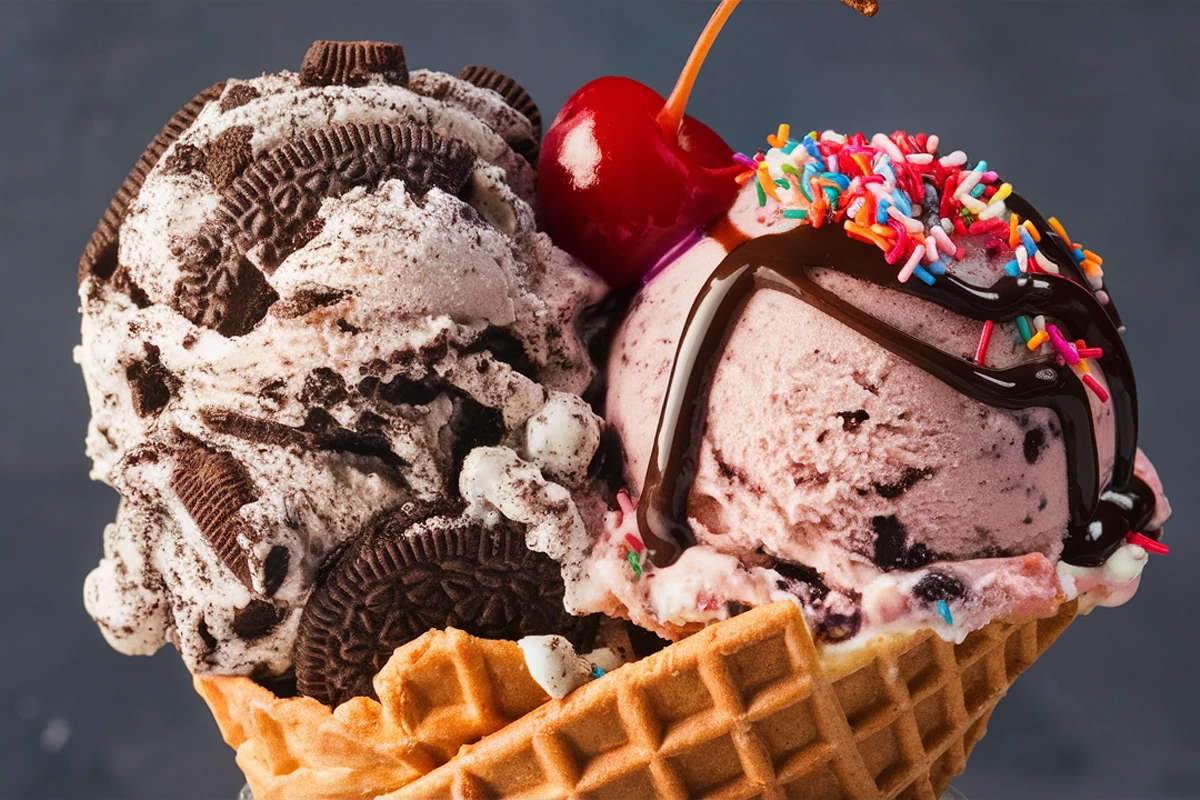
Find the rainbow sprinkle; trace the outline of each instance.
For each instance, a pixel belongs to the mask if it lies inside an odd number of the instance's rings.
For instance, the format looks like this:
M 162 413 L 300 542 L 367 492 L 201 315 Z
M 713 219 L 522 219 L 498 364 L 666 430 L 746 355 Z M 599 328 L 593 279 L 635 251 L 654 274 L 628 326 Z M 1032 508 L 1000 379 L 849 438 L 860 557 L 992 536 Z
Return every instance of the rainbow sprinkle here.
M 1081 381 L 1094 393 L 1101 402 L 1107 402 L 1109 398 L 1107 391 L 1099 384 L 1092 375 L 1086 373 L 1079 376 Z
M 944 599 L 939 599 L 937 603 L 937 608 L 939 613 L 945 621 L 947 625 L 953 625 L 953 620 L 947 601 Z
M 994 322 L 988 319 L 984 324 L 975 356 L 975 362 L 981 366 L 985 366 L 986 357 L 994 327 Z
M 734 160 L 747 169 L 736 178 L 740 184 L 754 183 L 762 221 L 769 225 L 780 218 L 814 226 L 839 223 L 850 237 L 880 248 L 887 263 L 896 267 L 898 283 L 908 283 L 912 277 L 930 287 L 966 254 L 964 237 L 986 237 L 988 255 L 1004 257 L 1004 274 L 1018 280 L 1030 273 L 1060 274 L 1059 267 L 1041 249 L 1042 234 L 1030 220 L 1022 220 L 1005 205 L 1014 189 L 982 160 L 971 166 L 965 153 L 957 150 L 940 156 L 938 136 L 902 132 L 845 135 L 832 131 L 812 131 L 795 140 L 790 126 L 782 123 L 767 139 L 768 150 L 758 150 L 753 157 L 738 153 Z M 1090 375 L 1087 360 L 1103 354 L 1079 341 L 1072 342 L 1057 327 L 1019 317 L 1015 323 L 1023 341 L 1033 353 L 1046 346 L 1060 365 L 1068 365 L 1100 400 L 1108 400 L 1103 387 Z M 1057 218 L 1049 217 L 1048 224 L 1068 248 L 1099 302 L 1106 305 L 1101 257 L 1071 239 Z M 974 360 L 983 365 L 995 323 L 987 321 Z
M 1127 533 L 1126 540 L 1129 543 L 1143 548 L 1148 552 L 1160 555 L 1166 555 L 1169 551 L 1169 547 L 1140 533 L 1131 531 Z
M 645 545 L 639 537 L 630 532 L 626 532 L 618 548 L 618 556 L 629 564 L 637 578 L 643 574 L 643 557 L 645 553 Z M 618 529 L 627 524 L 637 525 L 634 521 L 637 503 L 625 490 L 620 490 L 616 496 L 618 507 L 616 511 L 615 525 Z

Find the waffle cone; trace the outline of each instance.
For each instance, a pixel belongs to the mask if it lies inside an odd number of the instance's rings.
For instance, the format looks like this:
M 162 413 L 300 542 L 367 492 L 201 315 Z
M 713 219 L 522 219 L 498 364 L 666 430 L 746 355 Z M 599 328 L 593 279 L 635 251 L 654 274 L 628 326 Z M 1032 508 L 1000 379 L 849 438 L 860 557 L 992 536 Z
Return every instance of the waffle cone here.
M 206 700 L 258 800 L 277 798 L 606 797 L 938 798 L 984 734 L 992 710 L 1016 677 L 1035 661 L 1076 616 L 1078 604 L 1068 602 L 1046 619 L 994 622 L 954 646 L 929 631 L 877 639 L 843 654 L 817 650 L 797 607 L 789 602 L 763 606 L 708 628 L 649 657 L 627 665 L 555 702 L 530 678 L 519 645 L 479 639 L 456 630 L 433 631 L 398 649 L 373 682 L 380 700 L 359 697 L 332 709 L 310 698 L 281 699 L 246 678 L 196 677 L 196 689 Z
M 787 602 L 761 607 L 714 626 L 579 689 L 561 701 L 551 701 L 499 731 L 463 748 L 456 757 L 386 798 L 582 797 L 865 798 L 938 798 L 986 730 L 992 710 L 1016 677 L 1033 663 L 1076 616 L 1076 602 L 1063 604 L 1053 617 L 1019 623 L 996 621 L 954 646 L 929 631 L 875 640 L 845 657 L 821 657 L 796 606 Z
M 528 674 L 523 653 L 515 642 L 478 639 L 455 629 L 430 632 L 397 650 L 373 682 L 379 700 L 359 696 L 333 709 L 309 697 L 281 698 L 245 677 L 194 677 L 195 690 L 205 699 L 227 743 L 236 750 L 237 759 L 256 800 L 294 798 L 373 798 L 404 785 L 451 759 L 462 746 L 500 729 L 545 703 L 549 696 Z

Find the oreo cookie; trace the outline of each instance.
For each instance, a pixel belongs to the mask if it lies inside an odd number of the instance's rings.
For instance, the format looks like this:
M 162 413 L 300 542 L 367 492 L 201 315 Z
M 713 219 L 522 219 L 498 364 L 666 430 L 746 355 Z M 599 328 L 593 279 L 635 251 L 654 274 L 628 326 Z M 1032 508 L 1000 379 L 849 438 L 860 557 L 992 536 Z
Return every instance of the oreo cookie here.
M 248 538 L 245 521 L 237 514 L 241 507 L 255 500 L 257 495 L 246 468 L 230 454 L 219 452 L 190 437 L 184 438 L 176 454 L 176 464 L 172 474 L 170 485 L 189 515 L 220 559 L 245 586 L 252 586 L 246 554 L 239 542 L 240 537 Z
M 373 426 L 367 412 L 360 414 L 353 429 L 341 425 L 323 408 L 312 408 L 307 412 L 304 425 L 298 428 L 270 420 L 256 418 L 225 409 L 208 408 L 200 410 L 200 417 L 211 430 L 260 444 L 304 450 L 330 451 L 378 459 L 385 465 L 396 470 L 408 466 L 407 462 L 394 452 L 385 433 Z M 398 474 L 393 476 L 397 480 L 403 480 Z
M 227 409 L 211 407 L 200 409 L 200 418 L 212 431 L 256 443 L 277 447 L 288 447 L 300 450 L 312 448 L 312 436 L 299 429 L 272 420 L 260 419 Z
M 205 89 L 174 115 L 154 138 L 140 157 L 111 202 L 86 246 L 78 266 L 78 282 L 82 283 L 88 275 L 94 275 L 106 281 L 116 271 L 119 229 L 126 212 L 137 196 L 146 177 L 164 153 L 194 121 L 207 104 L 219 98 L 226 85 L 222 82 Z
M 536 167 L 542 135 L 542 118 L 538 107 L 526 90 L 512 78 L 492 68 L 480 65 L 470 65 L 463 68 L 458 78 L 479 87 L 492 90 L 498 93 L 509 106 L 527 118 L 534 127 L 534 135 L 532 141 L 510 142 L 511 146 L 532 165 Z
M 403 48 L 397 44 L 365 41 L 345 42 L 318 40 L 309 47 L 301 66 L 301 84 L 308 86 L 322 86 L 339 85 L 358 86 L 365 85 L 372 75 L 380 75 L 390 84 L 407 86 L 409 75 Z
M 185 254 L 183 274 L 176 286 L 173 307 L 192 322 L 210 327 L 230 337 L 250 332 L 278 297 L 258 268 L 245 259 L 245 252 L 257 246 L 257 261 L 269 274 L 289 255 L 306 244 L 321 229 L 317 212 L 324 198 L 337 197 L 356 187 L 372 187 L 390 179 L 402 179 L 409 194 L 420 197 L 435 187 L 456 195 L 463 190 L 475 163 L 475 153 L 458 140 L 441 137 L 426 126 L 411 124 L 352 124 L 316 130 L 257 157 L 226 190 L 209 228 L 198 237 Z
M 191 322 L 207 327 L 229 337 L 240 336 L 252 330 L 279 298 L 260 270 L 248 260 L 230 239 L 210 230 L 201 233 L 184 251 L 181 275 L 174 289 L 172 307 Z
M 538 107 L 526 90 L 512 78 L 492 68 L 480 65 L 469 65 L 460 70 L 459 79 L 479 87 L 492 90 L 500 94 L 508 105 L 526 117 L 534 125 L 536 139 L 540 140 L 542 135 L 542 118 Z
M 595 634 L 596 619 L 570 616 L 563 608 L 564 587 L 557 564 L 547 556 L 527 549 L 521 527 L 506 521 L 492 528 L 453 509 L 407 505 L 380 517 L 327 561 L 301 617 L 294 659 L 298 692 L 333 706 L 356 696 L 376 697 L 371 681 L 397 648 L 430 630 L 453 626 L 480 637 L 513 640 L 536 634 L 561 634 L 583 649 Z

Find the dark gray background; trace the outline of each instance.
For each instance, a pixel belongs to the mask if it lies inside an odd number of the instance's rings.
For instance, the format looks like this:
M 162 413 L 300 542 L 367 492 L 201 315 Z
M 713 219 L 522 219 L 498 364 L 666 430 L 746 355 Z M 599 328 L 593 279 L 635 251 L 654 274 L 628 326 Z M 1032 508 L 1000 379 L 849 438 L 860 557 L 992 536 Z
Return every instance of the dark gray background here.
M 1138 598 L 1122 609 L 1102 610 L 1078 624 L 1012 689 L 958 785 L 972 798 L 1200 797 L 1196 630 L 1192 588 L 1200 556 L 1195 538 L 1198 427 L 1194 417 L 1200 276 L 1196 247 L 1200 126 L 1200 3 L 885 1 L 877 19 L 863 19 L 834 0 L 749 2 L 736 13 L 702 74 L 690 108 L 738 149 L 751 150 L 781 121 L 806 129 L 934 131 L 949 148 L 987 159 L 1028 198 L 1063 220 L 1071 234 L 1105 256 L 1108 279 L 1129 326 L 1128 345 L 1138 370 L 1143 444 L 1158 465 L 1176 509 L 1169 556 L 1153 560 Z M 79 587 L 101 553 L 101 529 L 115 513 L 115 493 L 88 480 L 83 448 L 87 409 L 83 383 L 70 355 L 78 339 L 75 264 L 95 221 L 147 141 L 193 93 L 221 78 L 296 67 L 313 38 L 394 40 L 406 45 L 410 65 L 455 71 L 468 62 L 488 63 L 520 79 L 550 117 L 575 88 L 599 74 L 627 74 L 667 92 L 713 2 L 522 3 L 88 3 L 0 2 L 0 388 L 0 795 L 27 797 L 233 797 L 242 779 L 174 652 L 130 659 L 110 651 L 82 608 Z

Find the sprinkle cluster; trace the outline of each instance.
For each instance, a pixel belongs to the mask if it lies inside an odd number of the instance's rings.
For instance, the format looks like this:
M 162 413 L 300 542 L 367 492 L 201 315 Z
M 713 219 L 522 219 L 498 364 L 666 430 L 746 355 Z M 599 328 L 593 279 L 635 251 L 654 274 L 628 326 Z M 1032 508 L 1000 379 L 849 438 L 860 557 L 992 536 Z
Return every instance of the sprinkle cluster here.
M 619 556 L 629 564 L 636 579 L 643 574 L 643 565 L 642 560 L 645 555 L 645 546 L 639 537 L 627 531 L 623 538 L 623 542 L 618 549 Z M 627 520 L 632 522 L 635 518 L 636 512 L 636 502 L 623 490 L 617 493 L 619 517 L 616 527 L 620 528 Z M 636 522 L 632 527 L 636 531 Z
M 986 237 L 985 250 L 990 254 L 1011 253 L 1004 272 L 1015 278 L 1030 273 L 1059 274 L 1059 266 L 1038 247 L 1042 236 L 1030 219 L 1022 221 L 1005 203 L 1014 190 L 981 160 L 969 167 L 967 155 L 959 149 L 940 157 L 938 136 L 905 132 L 845 135 L 830 131 L 809 133 L 794 140 L 786 123 L 766 139 L 770 149 L 760 150 L 752 157 L 736 153 L 735 160 L 747 169 L 736 178 L 740 184 L 754 183 L 760 206 L 815 227 L 839 223 L 851 238 L 879 246 L 887 263 L 898 266 L 897 280 L 903 284 L 913 277 L 930 286 L 964 255 L 963 237 Z M 1101 401 L 1107 401 L 1107 393 L 1089 372 L 1088 359 L 1102 357 L 1101 348 L 1089 348 L 1082 340 L 1070 341 L 1058 328 L 1039 317 L 1017 319 L 1018 330 L 1031 352 L 1048 346 L 1058 362 L 1069 366 Z M 1103 286 L 1102 257 L 1072 242 L 1057 219 L 1050 217 L 1049 225 L 1068 247 L 1100 303 L 1109 301 Z M 986 321 L 974 360 L 984 366 L 995 322 Z

